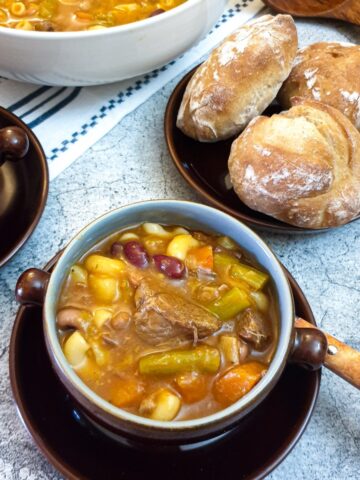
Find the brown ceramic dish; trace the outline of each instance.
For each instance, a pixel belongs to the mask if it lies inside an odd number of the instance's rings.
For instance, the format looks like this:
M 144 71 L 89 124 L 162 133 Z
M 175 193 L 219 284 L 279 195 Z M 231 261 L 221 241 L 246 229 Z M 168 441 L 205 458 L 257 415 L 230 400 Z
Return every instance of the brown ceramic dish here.
M 304 432 L 314 409 L 320 385 L 321 371 L 310 372 L 293 365 L 288 365 L 276 386 L 260 406 L 243 420 L 231 436 L 211 447 L 193 452 L 176 451 L 165 455 L 133 450 L 122 446 L 94 430 L 89 426 L 58 379 L 48 359 L 42 328 L 41 307 L 21 307 L 18 312 L 13 329 L 10 346 L 10 376 L 13 393 L 21 418 L 40 450 L 62 475 L 72 480 L 85 479 L 98 480 L 121 477 L 126 480 L 138 478 L 145 471 L 156 471 L 158 480 L 193 478 L 204 480 L 211 478 L 231 478 L 236 470 L 238 479 L 262 479 L 284 460 Z M 293 277 L 287 273 L 292 290 L 297 314 L 316 324 L 309 305 Z M 50 271 L 59 257 L 58 255 L 43 268 Z M 46 403 L 43 395 L 46 388 Z M 161 461 L 162 469 L 157 468 Z M 257 435 L 261 429 L 262 435 Z
M 6 232 L 0 236 L 0 267 L 6 263 L 21 247 L 31 235 L 37 224 L 43 211 L 46 201 L 48 190 L 48 169 L 45 154 L 38 140 L 32 131 L 15 115 L 0 106 L 0 128 L 15 126 L 19 127 L 27 134 L 29 141 L 29 149 L 22 161 L 5 161 L 0 168 L 0 232 Z
M 360 6 L 358 0 L 290 0 L 264 0 L 265 4 L 279 12 L 302 17 L 317 17 L 341 19 L 355 24 L 360 25 Z
M 31 269 L 23 273 L 17 283 L 16 292 L 17 298 L 21 303 L 43 305 L 43 325 L 49 357 L 56 373 L 68 392 L 78 404 L 82 411 L 97 428 L 121 442 L 135 442 L 150 448 L 161 446 L 190 444 L 194 447 L 204 440 L 215 440 L 225 432 L 233 430 L 243 418 L 260 405 L 276 385 L 286 365 L 290 362 L 295 362 L 311 369 L 318 369 L 324 364 L 360 388 L 360 353 L 342 344 L 304 321 L 296 319 L 290 285 L 279 262 L 264 242 L 246 226 L 232 217 L 212 208 L 191 202 L 167 200 L 139 202 L 108 213 L 94 221 L 72 239 L 50 275 L 41 270 Z M 107 402 L 88 387 L 73 370 L 66 359 L 60 345 L 56 324 L 56 308 L 62 286 L 72 265 L 101 240 L 122 229 L 145 222 L 182 225 L 188 228 L 231 236 L 245 251 L 256 259 L 260 267 L 266 270 L 271 279 L 278 306 L 279 335 L 276 348 L 267 372 L 249 392 L 233 404 L 208 416 L 188 420 L 160 421 L 136 415 Z M 328 355 L 327 344 L 337 346 L 332 355 Z
M 166 142 L 171 156 L 177 168 L 189 185 L 209 203 L 240 220 L 252 227 L 279 233 L 314 233 L 325 232 L 330 229 L 306 229 L 293 226 L 261 213 L 250 209 L 236 195 L 230 183 L 229 179 L 227 162 L 229 157 L 232 140 L 223 141 L 215 143 L 202 143 L 185 136 L 176 126 L 176 120 L 181 101 L 187 85 L 197 67 L 185 76 L 177 85 L 169 99 L 165 114 L 164 125 Z M 280 106 L 274 103 L 265 111 L 263 115 L 271 115 L 280 111 Z

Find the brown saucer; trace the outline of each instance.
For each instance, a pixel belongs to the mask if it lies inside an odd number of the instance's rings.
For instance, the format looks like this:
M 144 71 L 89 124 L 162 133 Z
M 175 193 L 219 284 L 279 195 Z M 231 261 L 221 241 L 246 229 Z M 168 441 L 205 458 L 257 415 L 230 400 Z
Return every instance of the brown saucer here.
M 7 161 L 0 168 L 0 267 L 6 263 L 21 247 L 31 235 L 39 220 L 44 208 L 48 192 L 48 169 L 45 154 L 38 140 L 32 131 L 16 116 L 0 106 L 0 128 L 8 126 L 19 126 L 27 133 L 30 142 L 29 151 L 24 158 L 16 162 Z
M 252 227 L 280 233 L 316 233 L 328 231 L 330 228 L 316 229 L 305 229 L 290 225 L 249 208 L 237 197 L 229 181 L 227 164 L 233 139 L 214 143 L 202 143 L 185 136 L 176 126 L 177 115 L 185 89 L 197 67 L 185 76 L 177 85 L 169 99 L 165 114 L 164 125 L 166 142 L 171 156 L 178 170 L 191 187 L 209 203 L 240 220 Z M 263 115 L 271 115 L 280 111 L 280 106 L 274 103 L 265 111 Z M 355 221 L 359 216 L 351 221 Z
M 21 307 L 18 312 L 12 332 L 10 347 L 10 376 L 12 389 L 19 414 L 35 442 L 46 457 L 66 478 L 99 480 L 121 478 L 126 480 L 143 478 L 145 471 L 159 480 L 192 478 L 208 480 L 220 478 L 232 478 L 236 471 L 236 479 L 259 479 L 269 474 L 290 452 L 303 433 L 313 412 L 320 385 L 321 371 L 310 372 L 295 366 L 288 365 L 276 386 L 265 400 L 243 420 L 233 433 L 217 444 L 194 451 L 170 453 L 166 454 L 141 451 L 122 446 L 90 428 L 85 419 L 73 403 L 55 375 L 48 358 L 44 341 L 40 307 Z M 297 314 L 316 324 L 308 302 L 292 276 L 287 273 L 293 292 Z M 55 256 L 44 268 L 50 271 L 59 256 Z

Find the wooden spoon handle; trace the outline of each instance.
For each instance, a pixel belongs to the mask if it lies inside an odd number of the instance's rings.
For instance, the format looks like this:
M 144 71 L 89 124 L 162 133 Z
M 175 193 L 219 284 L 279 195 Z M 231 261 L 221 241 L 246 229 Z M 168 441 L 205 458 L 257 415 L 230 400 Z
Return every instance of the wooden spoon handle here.
M 328 343 L 327 353 L 325 357 L 324 365 L 332 371 L 350 383 L 357 388 L 360 389 L 360 352 L 345 344 L 335 338 L 326 332 L 323 332 L 327 339 Z M 295 327 L 300 328 L 316 328 L 315 326 L 300 318 L 295 318 Z

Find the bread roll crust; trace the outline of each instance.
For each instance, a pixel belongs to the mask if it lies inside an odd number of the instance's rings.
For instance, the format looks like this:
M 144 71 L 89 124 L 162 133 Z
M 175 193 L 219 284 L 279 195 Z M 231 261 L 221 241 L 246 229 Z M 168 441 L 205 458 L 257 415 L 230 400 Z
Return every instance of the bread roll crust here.
M 251 208 L 293 225 L 309 229 L 332 227 L 347 223 L 360 214 L 360 134 L 346 117 L 336 109 L 316 101 L 294 98 L 294 105 L 290 110 L 271 117 L 256 117 L 233 143 L 229 160 L 230 177 L 235 191 L 241 200 Z
M 297 31 L 292 17 L 288 15 L 265 15 L 241 27 L 226 39 L 195 72 L 186 89 L 178 114 L 177 125 L 186 135 L 203 142 L 214 142 L 235 136 L 246 126 L 251 119 L 263 112 L 276 96 L 283 82 L 290 73 L 297 48 Z
M 292 96 L 298 96 L 309 99 L 320 101 L 338 109 L 360 130 L 360 46 L 351 43 L 346 44 L 326 42 L 319 42 L 299 50 L 293 69 L 289 77 L 285 82 L 279 93 L 278 98 L 284 108 L 289 108 Z

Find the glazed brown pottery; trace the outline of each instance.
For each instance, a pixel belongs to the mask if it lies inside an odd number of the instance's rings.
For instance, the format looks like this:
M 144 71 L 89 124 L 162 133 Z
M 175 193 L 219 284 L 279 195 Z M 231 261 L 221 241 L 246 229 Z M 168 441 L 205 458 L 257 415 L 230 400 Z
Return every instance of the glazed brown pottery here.
M 30 236 L 37 224 L 44 209 L 48 191 L 48 169 L 45 154 L 38 140 L 31 130 L 17 117 L 5 109 L 0 107 L 0 156 L 0 267 L 6 263 L 21 247 Z M 28 138 L 29 144 L 25 144 Z M 20 162 L 16 157 L 21 158 Z M 18 128 L 8 128 L 14 126 Z M 23 135 L 24 131 L 27 139 Z
M 294 16 L 307 17 L 315 17 L 334 18 L 344 20 L 355 24 L 360 25 L 360 4 L 359 0 L 278 0 L 263 0 L 265 4 L 279 12 L 290 14 Z
M 120 478 L 132 480 L 143 476 L 143 472 L 155 472 L 158 480 L 193 478 L 200 480 L 208 480 L 212 478 L 232 478 L 235 471 L 238 480 L 261 479 L 268 475 L 288 455 L 303 433 L 313 412 L 320 385 L 321 371 L 311 372 L 293 365 L 287 366 L 276 386 L 263 402 L 241 422 L 232 435 L 212 446 L 191 452 L 178 450 L 167 454 L 139 451 L 122 446 L 91 428 L 58 379 L 49 361 L 42 329 L 42 313 L 40 307 L 21 307 L 18 312 L 13 329 L 10 346 L 10 375 L 12 388 L 19 414 L 40 450 L 63 476 L 72 480 L 84 479 L 97 480 Z M 287 273 L 295 300 L 296 313 L 316 324 L 309 305 L 295 280 Z M 50 270 L 57 261 L 56 256 L 44 269 Z
M 214 143 L 204 143 L 193 140 L 182 133 L 176 126 L 176 120 L 180 104 L 186 87 L 197 67 L 185 76 L 178 84 L 169 99 L 165 113 L 164 126 L 166 142 L 171 156 L 178 170 L 190 186 L 209 203 L 249 225 L 258 229 L 281 233 L 310 233 L 325 232 L 330 229 L 306 229 L 293 226 L 261 213 L 250 209 L 236 195 L 230 183 L 227 164 L 233 139 Z M 280 106 L 274 103 L 265 111 L 263 115 L 271 115 L 280 111 Z

